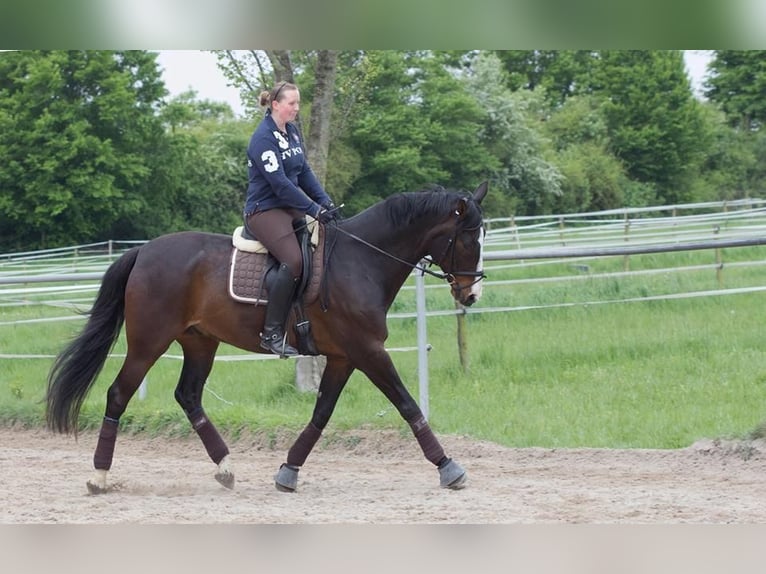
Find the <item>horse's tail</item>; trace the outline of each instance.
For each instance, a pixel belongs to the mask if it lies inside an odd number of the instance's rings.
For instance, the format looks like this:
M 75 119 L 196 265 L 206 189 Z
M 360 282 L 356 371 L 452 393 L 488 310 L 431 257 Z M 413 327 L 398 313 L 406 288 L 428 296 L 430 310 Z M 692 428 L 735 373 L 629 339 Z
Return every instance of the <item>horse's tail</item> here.
M 81 406 L 88 392 L 94 383 L 117 339 L 124 321 L 125 291 L 127 281 L 136 261 L 140 247 L 134 247 L 112 264 L 104 274 L 98 295 L 89 313 L 89 317 L 84 328 L 55 359 L 48 377 L 46 417 L 48 428 L 63 433 L 77 430 L 77 422 Z

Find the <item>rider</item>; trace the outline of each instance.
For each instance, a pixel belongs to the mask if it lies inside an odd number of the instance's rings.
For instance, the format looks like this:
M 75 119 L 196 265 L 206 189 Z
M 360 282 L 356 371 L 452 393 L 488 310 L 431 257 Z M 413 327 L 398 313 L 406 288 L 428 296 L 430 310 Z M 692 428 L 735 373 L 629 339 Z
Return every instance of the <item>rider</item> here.
M 286 342 L 284 327 L 298 281 L 302 273 L 302 255 L 293 227 L 294 219 L 305 223 L 305 213 L 326 224 L 337 217 L 336 208 L 309 166 L 299 131 L 293 122 L 299 112 L 300 94 L 295 84 L 281 81 L 269 91 L 260 93 L 260 105 L 266 108 L 265 116 L 252 135 L 247 151 L 249 179 L 244 211 L 246 229 L 259 240 L 276 259 L 279 265 L 268 288 L 268 301 L 263 332 L 261 334 L 261 347 L 281 356 L 296 356 L 299 351 Z

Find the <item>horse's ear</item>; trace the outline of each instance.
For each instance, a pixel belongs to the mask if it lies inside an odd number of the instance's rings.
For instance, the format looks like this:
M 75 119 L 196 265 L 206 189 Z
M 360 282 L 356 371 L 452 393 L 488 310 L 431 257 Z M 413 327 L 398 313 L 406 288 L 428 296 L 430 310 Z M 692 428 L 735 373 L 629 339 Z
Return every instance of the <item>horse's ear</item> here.
M 473 197 L 476 202 L 480 204 L 486 195 L 488 190 L 488 182 L 484 181 L 479 185 L 473 193 Z

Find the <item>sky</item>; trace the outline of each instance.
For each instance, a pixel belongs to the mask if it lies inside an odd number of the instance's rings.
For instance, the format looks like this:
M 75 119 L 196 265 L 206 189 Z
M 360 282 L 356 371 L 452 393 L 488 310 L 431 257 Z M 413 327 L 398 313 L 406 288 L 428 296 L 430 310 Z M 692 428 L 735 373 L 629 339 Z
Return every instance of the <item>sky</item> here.
M 244 112 L 237 89 L 227 85 L 227 81 L 222 72 L 218 69 L 216 56 L 209 52 L 197 50 L 170 50 L 159 51 L 158 62 L 163 71 L 163 79 L 170 94 L 174 96 L 192 89 L 198 93 L 196 98 L 228 103 L 237 115 L 242 116 Z M 710 50 L 686 50 L 685 61 L 695 94 L 701 95 L 701 86 L 711 54 Z
M 197 50 L 168 50 L 159 52 L 157 62 L 163 70 L 163 79 L 171 97 L 192 89 L 197 92 L 197 99 L 229 103 L 236 115 L 242 116 L 244 111 L 239 96 L 238 89 L 228 86 L 226 78 L 218 68 L 216 56 L 210 52 Z
M 706 68 L 712 57 L 714 51 L 708 50 L 685 50 L 684 55 L 685 63 L 692 83 L 692 87 L 696 95 L 701 96 L 702 92 L 702 84 L 707 71 Z

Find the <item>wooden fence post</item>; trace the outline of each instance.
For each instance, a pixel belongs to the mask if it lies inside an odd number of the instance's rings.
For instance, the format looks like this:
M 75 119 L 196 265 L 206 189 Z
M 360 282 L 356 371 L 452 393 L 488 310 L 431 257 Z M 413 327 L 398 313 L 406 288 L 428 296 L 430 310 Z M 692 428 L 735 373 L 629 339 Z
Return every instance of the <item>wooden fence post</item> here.
M 630 220 L 629 215 L 626 209 L 624 220 L 624 241 L 629 243 Z M 629 255 L 623 255 L 623 271 L 628 272 L 630 267 Z
M 566 243 L 564 235 L 565 227 L 565 222 L 564 217 L 560 217 L 559 220 L 559 233 L 561 244 L 562 246 L 566 246 Z
M 460 361 L 463 372 L 466 373 L 469 371 L 470 363 L 469 358 L 467 336 L 466 315 L 467 315 L 466 308 L 457 301 L 455 301 L 455 307 L 461 312 L 456 315 L 457 321 L 457 340 L 459 356 Z
M 723 288 L 722 287 L 722 271 L 723 267 L 722 258 L 722 249 L 716 246 L 715 250 L 716 274 L 717 284 L 719 289 Z M 720 225 L 714 225 L 714 235 L 717 236 L 720 231 Z

